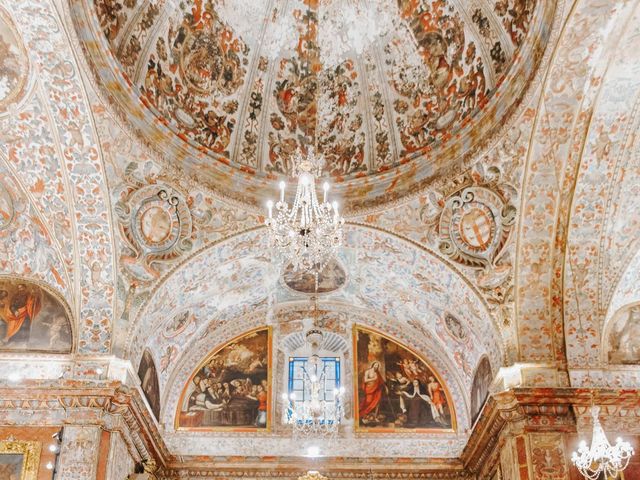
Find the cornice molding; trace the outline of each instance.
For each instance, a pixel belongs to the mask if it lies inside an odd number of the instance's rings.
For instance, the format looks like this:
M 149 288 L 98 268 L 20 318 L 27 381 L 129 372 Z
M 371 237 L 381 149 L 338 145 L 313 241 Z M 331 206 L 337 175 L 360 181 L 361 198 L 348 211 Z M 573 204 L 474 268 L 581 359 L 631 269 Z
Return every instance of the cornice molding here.
M 613 429 L 621 418 L 627 427 L 640 431 L 640 389 L 516 388 L 493 394 L 486 403 L 473 429 L 469 441 L 460 458 L 445 459 L 373 458 L 353 458 L 327 457 L 320 459 L 268 457 L 227 457 L 177 456 L 169 452 L 159 429 L 138 389 L 126 387 L 119 381 L 50 380 L 45 381 L 27 380 L 19 384 L 0 383 L 0 423 L 16 425 L 58 423 L 78 425 L 95 425 L 106 430 L 126 430 L 123 435 L 136 451 L 136 458 L 152 458 L 160 465 L 161 479 L 184 478 L 262 478 L 295 479 L 309 470 L 319 470 L 330 479 L 436 479 L 471 480 L 495 462 L 501 445 L 508 436 L 530 433 L 575 433 L 587 414 L 592 402 L 603 407 L 604 424 L 606 429 L 608 419 Z M 52 414 L 47 421 L 47 411 Z
M 489 398 L 473 428 L 470 438 L 461 456 L 461 460 L 467 470 L 473 473 L 479 472 L 496 451 L 496 447 L 505 435 L 539 432 L 576 433 L 578 424 L 577 417 L 583 416 L 592 403 L 605 407 L 604 412 L 614 416 L 625 416 L 628 422 L 636 422 L 640 427 L 640 415 L 628 415 L 629 410 L 640 413 L 640 390 L 634 389 L 621 390 L 616 389 L 552 388 L 516 388 L 494 394 Z

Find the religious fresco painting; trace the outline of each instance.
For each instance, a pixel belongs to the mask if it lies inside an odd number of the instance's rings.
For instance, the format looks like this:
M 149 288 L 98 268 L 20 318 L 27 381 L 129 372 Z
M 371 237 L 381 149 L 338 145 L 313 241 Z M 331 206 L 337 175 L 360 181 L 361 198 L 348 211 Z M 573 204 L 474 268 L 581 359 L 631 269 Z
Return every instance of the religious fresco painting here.
M 476 371 L 473 381 L 471 393 L 471 406 L 472 422 L 475 422 L 488 396 L 490 386 L 493 380 L 493 377 L 490 363 L 487 357 L 483 357 L 480 362 Z
M 138 370 L 138 375 L 141 382 L 141 387 L 156 419 L 160 420 L 160 393 L 158 375 L 157 369 L 151 353 L 147 348 L 143 354 Z
M 455 416 L 447 390 L 439 375 L 422 359 L 406 347 L 379 333 L 358 326 L 354 328 L 355 369 L 357 373 L 357 386 L 355 404 L 357 429 L 376 431 L 450 431 L 455 429 Z
M 320 294 L 333 292 L 341 288 L 346 282 L 346 272 L 339 262 L 332 258 L 318 275 L 317 284 L 315 275 L 307 272 L 295 271 L 292 265 L 288 265 L 285 269 L 283 275 L 283 282 L 290 288 L 295 291 L 307 294 Z
M 40 286 L 25 279 L 12 278 L 0 278 L 0 351 L 35 351 L 57 353 L 70 353 L 73 345 L 72 329 L 68 310 L 58 298 Z
M 640 364 L 640 305 L 636 304 L 622 309 L 615 314 L 611 321 L 611 326 L 609 330 L 608 343 L 608 359 L 610 364 L 622 364 L 635 365 Z
M 261 328 L 242 335 L 214 351 L 196 371 L 183 391 L 176 420 L 176 428 L 210 430 L 233 430 L 242 431 L 265 430 L 271 426 L 269 416 L 271 397 L 270 381 L 271 333 L 270 328 Z
M 464 343 L 468 341 L 468 335 L 464 327 L 460 321 L 457 317 L 450 313 L 446 313 L 444 317 L 444 324 L 447 331 L 451 336 L 453 338 L 460 343 Z

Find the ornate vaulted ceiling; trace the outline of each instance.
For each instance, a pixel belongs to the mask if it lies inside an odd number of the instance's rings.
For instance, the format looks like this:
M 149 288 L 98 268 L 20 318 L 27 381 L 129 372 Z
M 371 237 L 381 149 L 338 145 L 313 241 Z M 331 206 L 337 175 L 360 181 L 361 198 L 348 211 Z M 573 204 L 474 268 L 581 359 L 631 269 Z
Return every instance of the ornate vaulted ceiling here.
M 550 34 L 555 2 L 451 1 L 398 2 L 398 12 L 410 31 L 397 30 L 360 55 L 353 54 L 337 66 L 328 67 L 320 63 L 323 46 L 318 40 L 318 2 L 262 1 L 251 3 L 246 12 L 228 0 L 209 0 L 190 2 L 109 0 L 77 3 L 76 9 L 85 9 L 81 32 L 101 81 L 109 91 L 127 122 L 169 165 L 204 186 L 246 204 L 262 204 L 275 176 L 291 174 L 292 153 L 313 144 L 325 157 L 326 169 L 349 208 L 374 207 L 416 191 L 444 173 L 458 172 L 490 143 L 525 95 Z M 295 33 L 276 58 L 268 48 L 272 25 L 259 20 L 273 11 L 294 19 Z M 415 61 L 403 54 L 407 36 L 416 40 Z M 263 26 L 255 33 L 249 22 Z
M 354 455 L 360 447 L 379 459 L 408 445 L 407 457 L 453 457 L 463 449 L 472 420 L 470 387 L 481 358 L 488 358 L 497 378 L 494 389 L 512 385 L 637 385 L 631 321 L 640 299 L 637 277 L 640 261 L 637 211 L 638 145 L 638 1 L 577 0 L 574 5 L 544 1 L 445 1 L 398 2 L 424 52 L 417 84 L 408 83 L 403 62 L 385 45 L 330 70 L 318 69 L 305 77 L 297 67 L 295 48 L 274 61 L 242 35 L 242 19 L 218 16 L 215 2 L 34 0 L 3 4 L 0 15 L 0 99 L 0 272 L 44 283 L 69 305 L 77 337 L 75 358 L 100 366 L 112 354 L 131 361 L 133 372 L 146 349 L 160 367 L 161 426 L 171 449 L 181 455 L 248 456 L 255 448 L 285 456 L 285 432 L 276 430 L 258 441 L 248 434 L 195 434 L 173 429 L 179 393 L 197 364 L 217 346 L 254 327 L 268 324 L 282 337 L 301 327 L 310 297 L 291 288 L 268 256 L 258 204 L 287 169 L 288 153 L 302 141 L 317 140 L 339 193 L 350 208 L 345 247 L 337 259 L 344 275 L 340 287 L 320 296 L 321 317 L 347 342 L 354 323 L 382 330 L 421 354 L 443 375 L 458 413 L 457 432 L 378 437 L 360 433 L 338 444 L 341 454 Z M 27 367 L 35 376 L 58 373 L 58 363 L 41 364 L 33 357 Z M 455 339 L 442 324 L 448 314 L 458 319 L 467 336 Z M 172 321 L 187 312 L 188 329 L 171 331 Z M 290 0 L 284 9 L 297 19 L 305 8 Z

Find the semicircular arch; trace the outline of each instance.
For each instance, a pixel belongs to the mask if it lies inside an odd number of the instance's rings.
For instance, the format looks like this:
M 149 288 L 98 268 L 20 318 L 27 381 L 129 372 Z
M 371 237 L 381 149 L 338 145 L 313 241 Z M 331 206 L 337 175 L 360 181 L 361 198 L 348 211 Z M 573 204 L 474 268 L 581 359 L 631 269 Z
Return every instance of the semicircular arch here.
M 339 293 L 325 297 L 337 302 L 379 312 L 399 322 L 421 322 L 422 328 L 434 330 L 447 312 L 463 319 L 470 336 L 484 351 L 491 352 L 493 365 L 501 365 L 503 357 L 503 343 L 500 330 L 496 326 L 483 301 L 461 275 L 429 251 L 394 235 L 368 227 L 350 225 L 347 229 L 343 264 L 349 265 L 349 283 Z M 170 338 L 170 323 L 185 323 L 177 317 L 190 315 L 189 339 L 205 328 L 219 328 L 259 305 L 296 300 L 302 298 L 278 290 L 278 272 L 263 253 L 269 248 L 267 238 L 260 229 L 240 234 L 203 250 L 167 277 L 147 303 L 134 327 L 128 349 L 131 359 L 135 362 L 145 344 L 155 343 L 157 349 L 169 341 L 175 343 L 177 338 Z M 444 336 L 439 339 L 456 351 L 459 344 Z
M 8 352 L 39 353 L 72 353 L 77 351 L 77 326 L 71 308 L 62 294 L 54 287 L 43 281 L 29 276 L 9 274 L 0 274 L 0 343 L 0 351 Z

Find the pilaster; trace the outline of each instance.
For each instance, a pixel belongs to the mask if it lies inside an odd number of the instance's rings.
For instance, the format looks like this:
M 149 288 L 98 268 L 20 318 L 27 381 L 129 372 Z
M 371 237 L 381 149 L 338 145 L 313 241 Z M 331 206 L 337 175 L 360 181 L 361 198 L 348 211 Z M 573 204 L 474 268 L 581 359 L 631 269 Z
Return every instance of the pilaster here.
M 65 425 L 59 460 L 58 473 L 60 478 L 67 480 L 97 480 L 98 460 L 99 459 L 101 435 L 102 429 L 97 425 Z

